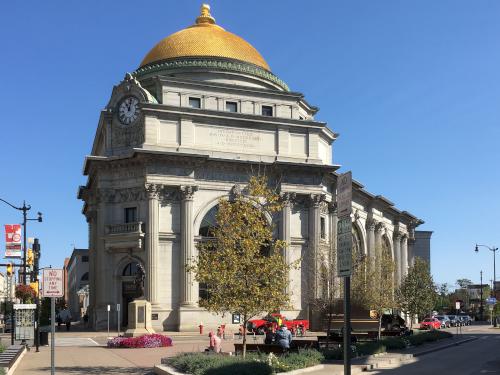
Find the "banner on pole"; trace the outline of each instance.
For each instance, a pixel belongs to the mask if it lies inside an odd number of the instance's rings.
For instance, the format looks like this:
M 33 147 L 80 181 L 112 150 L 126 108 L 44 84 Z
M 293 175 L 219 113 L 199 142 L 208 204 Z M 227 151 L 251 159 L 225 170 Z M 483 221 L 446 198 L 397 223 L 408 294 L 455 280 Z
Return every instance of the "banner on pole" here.
M 6 247 L 5 258 L 22 258 L 21 240 L 22 236 L 21 235 L 21 224 L 4 224 L 5 230 L 5 239 Z

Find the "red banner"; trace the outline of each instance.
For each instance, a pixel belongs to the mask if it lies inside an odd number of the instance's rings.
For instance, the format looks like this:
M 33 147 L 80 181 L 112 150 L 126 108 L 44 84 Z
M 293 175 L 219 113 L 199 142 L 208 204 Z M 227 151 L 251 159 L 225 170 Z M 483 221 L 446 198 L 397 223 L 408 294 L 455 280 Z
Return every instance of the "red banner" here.
M 5 225 L 5 233 L 6 251 L 5 258 L 22 258 L 21 243 L 21 224 L 12 224 L 10 225 Z

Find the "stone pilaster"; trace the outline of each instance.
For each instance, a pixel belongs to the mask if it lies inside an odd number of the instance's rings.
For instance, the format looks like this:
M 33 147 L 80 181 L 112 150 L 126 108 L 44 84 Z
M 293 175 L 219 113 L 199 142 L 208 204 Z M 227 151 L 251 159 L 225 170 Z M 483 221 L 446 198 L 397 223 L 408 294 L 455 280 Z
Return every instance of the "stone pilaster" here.
M 407 237 L 405 234 L 401 239 L 401 277 L 403 278 L 407 275 L 408 269 L 408 252 L 407 241 Z
M 199 189 L 195 186 L 181 186 L 180 190 L 181 192 L 181 271 L 181 306 L 186 307 L 196 307 L 197 294 L 193 284 L 194 277 L 192 273 L 185 268 L 191 261 L 194 255 L 193 219 L 193 205 L 194 193 Z
M 320 194 L 310 194 L 309 217 L 309 231 L 308 235 L 309 239 L 309 248 L 311 271 L 310 285 L 312 286 L 313 294 L 315 298 L 318 298 L 320 290 L 318 277 L 319 275 L 319 251 L 320 229 L 320 203 L 324 200 L 324 196 Z
M 396 285 L 400 285 L 402 280 L 402 275 L 401 270 L 402 272 L 401 249 L 401 240 L 402 234 L 400 231 L 396 230 L 393 235 L 394 253 L 396 267 L 395 270 L 396 276 L 395 274 Z
M 148 204 L 148 214 L 146 240 L 146 285 L 145 292 L 147 298 L 153 305 L 158 303 L 158 287 L 159 279 L 158 277 L 159 255 L 159 197 L 162 189 L 162 185 L 150 184 L 145 185 Z
M 291 246 L 291 214 L 292 200 L 295 199 L 295 193 L 283 193 L 281 197 L 282 197 L 283 205 L 281 215 L 281 223 L 280 231 L 281 239 L 286 243 L 286 247 L 283 251 L 284 258 L 286 263 L 289 264 L 291 263 Z M 287 293 L 289 290 L 288 283 L 287 283 Z M 290 279 L 290 274 L 287 278 Z
M 382 238 L 383 234 L 385 231 L 385 226 L 382 222 L 378 222 L 375 227 L 375 256 L 381 258 L 382 252 Z

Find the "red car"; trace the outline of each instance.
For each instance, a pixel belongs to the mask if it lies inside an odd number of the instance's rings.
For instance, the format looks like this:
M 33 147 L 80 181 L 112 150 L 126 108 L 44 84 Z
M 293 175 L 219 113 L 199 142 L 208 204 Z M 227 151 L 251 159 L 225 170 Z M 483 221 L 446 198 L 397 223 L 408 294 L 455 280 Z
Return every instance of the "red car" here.
M 266 327 L 270 329 L 274 330 L 278 329 L 281 324 L 285 324 L 292 334 L 305 335 L 305 333 L 309 328 L 309 321 L 301 319 L 291 320 L 287 320 L 283 315 L 279 314 L 271 314 L 261 319 L 254 319 L 249 321 L 247 326 L 247 330 L 252 333 L 263 334 Z
M 438 319 L 434 318 L 425 318 L 420 324 L 420 328 L 421 330 L 428 329 L 437 329 L 441 328 L 441 323 Z

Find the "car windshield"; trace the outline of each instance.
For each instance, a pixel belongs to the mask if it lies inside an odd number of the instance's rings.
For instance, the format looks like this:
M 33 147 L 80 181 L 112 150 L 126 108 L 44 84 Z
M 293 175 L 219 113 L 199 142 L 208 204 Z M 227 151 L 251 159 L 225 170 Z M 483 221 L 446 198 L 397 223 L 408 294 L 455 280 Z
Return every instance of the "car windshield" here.
M 425 319 L 424 322 L 430 322 L 433 320 L 429 319 Z

